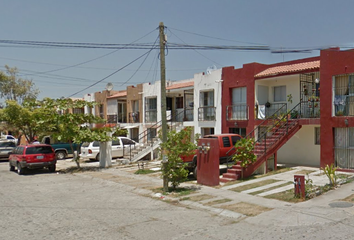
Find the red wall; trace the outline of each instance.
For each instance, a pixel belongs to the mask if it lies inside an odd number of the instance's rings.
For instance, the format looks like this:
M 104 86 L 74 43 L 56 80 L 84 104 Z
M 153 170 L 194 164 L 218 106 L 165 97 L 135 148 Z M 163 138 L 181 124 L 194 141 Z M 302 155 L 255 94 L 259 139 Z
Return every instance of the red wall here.
M 332 117 L 332 77 L 336 75 L 340 75 L 348 73 L 354 73 L 354 50 L 344 51 L 339 51 L 339 49 L 329 49 L 327 50 L 322 50 L 320 56 L 320 81 L 321 117 L 320 121 L 321 125 L 321 167 L 324 167 L 328 164 L 334 163 L 334 133 L 333 128 L 338 127 L 346 127 L 344 120 L 348 119 L 348 127 L 354 127 L 354 117 L 347 116 L 337 117 L 339 116 Z

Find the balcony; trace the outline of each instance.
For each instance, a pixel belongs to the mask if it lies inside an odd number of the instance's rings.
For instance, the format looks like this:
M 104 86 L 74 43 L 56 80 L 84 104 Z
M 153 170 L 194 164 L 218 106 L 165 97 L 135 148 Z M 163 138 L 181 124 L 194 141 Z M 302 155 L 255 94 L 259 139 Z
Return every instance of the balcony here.
M 216 107 L 212 106 L 209 106 L 205 107 L 199 107 L 198 110 L 198 121 L 215 121 L 216 119 Z
M 248 120 L 249 116 L 249 106 L 246 104 L 238 104 L 234 105 L 231 105 L 227 106 L 226 111 L 227 121 L 238 120 Z

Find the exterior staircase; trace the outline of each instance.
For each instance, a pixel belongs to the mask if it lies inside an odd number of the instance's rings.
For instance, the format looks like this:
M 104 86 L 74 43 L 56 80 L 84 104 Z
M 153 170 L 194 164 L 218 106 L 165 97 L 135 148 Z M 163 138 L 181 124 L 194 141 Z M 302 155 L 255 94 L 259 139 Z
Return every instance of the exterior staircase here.
M 161 141 L 160 137 L 155 137 L 151 139 L 148 139 L 148 137 L 150 129 L 147 129 L 139 135 L 139 143 L 143 145 L 136 147 L 132 149 L 127 148 L 125 155 L 125 158 L 130 160 L 131 163 L 136 162 L 143 159 L 145 157 L 150 154 L 152 155 L 155 150 L 159 148 Z M 183 128 L 183 124 L 182 122 L 172 121 L 174 119 L 179 119 L 177 114 L 172 120 L 171 115 L 170 117 L 171 121 L 168 125 L 169 127 L 169 131 L 174 130 L 178 132 L 182 130 Z M 162 125 L 162 121 L 156 123 L 149 128 L 156 128 L 156 132 L 158 132 Z
M 246 167 L 241 167 L 240 163 L 238 163 L 227 170 L 220 179 L 221 182 L 227 182 L 251 176 L 262 164 L 266 162 L 268 158 L 278 151 L 302 126 L 299 123 L 299 117 L 296 113 L 299 106 L 299 104 L 288 113 L 280 118 L 279 119 L 278 112 L 282 110 L 280 109 L 269 118 L 264 121 L 259 125 L 249 134 L 245 137 L 251 138 L 251 137 L 255 138 L 254 153 L 257 157 L 257 159 L 254 163 L 249 165 Z M 268 129 L 264 133 L 260 132 L 261 127 Z

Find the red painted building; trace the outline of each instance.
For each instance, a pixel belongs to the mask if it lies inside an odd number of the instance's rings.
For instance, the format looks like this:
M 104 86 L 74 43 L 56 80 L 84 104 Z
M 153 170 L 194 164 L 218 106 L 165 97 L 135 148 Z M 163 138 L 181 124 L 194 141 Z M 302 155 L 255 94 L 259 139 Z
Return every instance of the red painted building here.
M 320 167 L 333 163 L 343 169 L 354 169 L 354 50 L 342 51 L 337 48 L 320 51 L 321 56 L 267 65 L 258 63 L 245 64 L 242 68 L 226 67 L 222 69 L 222 78 L 223 82 L 222 91 L 222 132 L 229 132 L 240 133 L 244 135 L 249 134 L 258 141 L 257 147 L 259 162 L 258 167 L 262 165 L 267 169 L 275 167 L 277 162 L 282 162 L 288 164 L 304 165 Z

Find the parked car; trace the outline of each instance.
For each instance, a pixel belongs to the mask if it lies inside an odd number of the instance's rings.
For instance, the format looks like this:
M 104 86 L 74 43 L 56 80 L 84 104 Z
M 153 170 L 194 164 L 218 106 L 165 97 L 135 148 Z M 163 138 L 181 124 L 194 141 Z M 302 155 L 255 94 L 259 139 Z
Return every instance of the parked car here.
M 130 149 L 133 149 L 141 145 L 133 140 L 130 139 L 126 137 L 119 137 L 117 139 L 113 140 L 112 141 L 112 158 L 114 158 L 123 157 L 125 153 L 126 155 Z M 84 159 L 95 160 L 99 161 L 99 141 L 95 141 L 93 142 L 84 142 L 81 146 L 81 148 L 80 153 L 81 151 L 80 157 Z
M 16 145 L 18 140 L 18 139 L 11 135 L 1 135 L 0 141 L 6 140 L 14 142 Z
M 56 159 L 54 149 L 50 145 L 46 144 L 31 144 L 29 145 L 23 145 L 17 146 L 9 156 L 9 161 L 10 171 L 15 171 L 15 168 L 17 168 L 17 172 L 20 176 L 25 173 L 26 169 L 35 169 L 47 167 L 50 172 L 55 172 L 56 166 Z
M 2 140 L 4 141 L 0 141 L 0 157 L 1 159 L 6 158 L 7 160 L 9 156 L 9 152 L 10 154 L 16 146 L 16 143 L 10 140 Z
M 221 134 L 207 135 L 202 138 L 213 138 L 218 139 L 219 145 L 219 162 L 220 164 L 225 163 L 228 161 L 229 156 L 236 152 L 234 147 L 238 140 L 239 141 L 242 137 L 242 136 L 238 134 L 228 133 L 223 133 L 225 134 Z M 181 156 L 182 161 L 187 164 L 186 170 L 187 169 L 191 172 L 193 172 L 194 177 L 197 178 L 197 150 L 195 150 L 195 152 L 191 155 L 185 156 Z
M 73 151 L 74 149 L 74 153 L 79 147 L 80 150 L 80 146 L 77 146 L 79 145 L 75 143 L 63 142 L 59 141 L 50 137 L 51 136 L 45 136 L 41 141 L 41 143 L 46 144 L 48 144 L 52 146 L 55 152 L 57 160 L 62 160 L 70 156 L 73 156 Z

